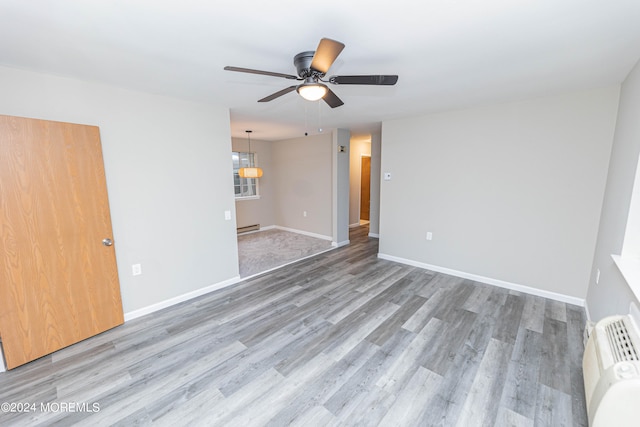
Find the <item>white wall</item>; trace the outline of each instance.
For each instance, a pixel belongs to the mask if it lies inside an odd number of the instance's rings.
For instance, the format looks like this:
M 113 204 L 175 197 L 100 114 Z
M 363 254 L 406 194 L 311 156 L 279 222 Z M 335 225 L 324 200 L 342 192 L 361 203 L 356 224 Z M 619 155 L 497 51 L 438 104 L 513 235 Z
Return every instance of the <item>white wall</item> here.
M 95 125 L 100 127 L 114 235 L 115 247 L 125 314 L 232 280 L 238 276 L 238 266 L 235 221 L 224 221 L 224 210 L 235 212 L 232 184 L 231 142 L 228 109 L 220 108 L 70 79 L 0 67 L 0 114 Z M 142 276 L 132 277 L 130 266 L 136 262 L 142 265 Z
M 378 131 L 371 134 L 371 181 L 370 204 L 370 214 L 369 235 L 372 237 L 379 237 L 380 203 L 381 168 L 381 135 Z
M 349 208 L 349 225 L 351 226 L 359 224 L 360 217 L 361 189 L 361 177 L 362 157 L 365 156 L 371 157 L 371 142 L 369 138 L 365 140 L 352 138 L 350 142 L 350 179 Z
M 350 178 L 350 131 L 345 129 L 335 129 L 332 133 L 332 209 L 332 233 L 333 243 L 338 246 L 343 246 L 349 243 L 349 208 Z
M 619 255 L 622 251 L 629 212 L 640 151 L 640 62 L 632 70 L 622 85 L 614 141 L 612 150 L 595 254 L 592 267 L 587 300 L 587 306 L 591 319 L 596 321 L 608 315 L 628 313 L 630 301 L 638 302 L 612 260 L 611 254 Z M 598 269 L 600 270 L 600 279 L 598 284 L 595 283 Z
M 330 239 L 332 235 L 332 134 L 323 134 L 272 142 L 271 149 L 275 219 L 276 225 L 325 237 Z M 306 218 L 302 212 L 307 212 Z
M 260 199 L 236 200 L 236 216 L 237 226 L 241 227 L 255 224 L 259 224 L 262 228 L 276 225 L 275 220 L 274 166 L 271 154 L 271 143 L 267 141 L 255 140 L 251 138 L 251 151 L 256 153 L 257 165 L 263 169 L 263 176 L 258 180 L 258 184 Z M 232 143 L 233 151 L 248 152 L 248 140 L 245 138 L 232 138 Z
M 614 129 L 619 87 L 603 89 L 514 103 L 384 122 L 382 129 L 382 173 L 392 172 L 392 181 L 381 181 L 380 254 L 520 286 L 539 290 L 544 294 L 566 296 L 571 302 L 585 299 L 591 269 Z M 433 241 L 427 241 L 425 237 L 427 231 L 433 232 Z

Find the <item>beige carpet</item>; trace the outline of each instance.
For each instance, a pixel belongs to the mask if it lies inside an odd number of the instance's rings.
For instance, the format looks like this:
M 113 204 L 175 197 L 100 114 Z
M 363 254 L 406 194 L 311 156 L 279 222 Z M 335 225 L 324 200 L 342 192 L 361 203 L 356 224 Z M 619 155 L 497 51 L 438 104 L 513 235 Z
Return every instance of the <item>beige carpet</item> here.
M 240 277 L 244 278 L 282 266 L 303 258 L 323 252 L 332 248 L 330 241 L 278 229 L 261 231 L 239 235 L 238 240 L 239 261 Z

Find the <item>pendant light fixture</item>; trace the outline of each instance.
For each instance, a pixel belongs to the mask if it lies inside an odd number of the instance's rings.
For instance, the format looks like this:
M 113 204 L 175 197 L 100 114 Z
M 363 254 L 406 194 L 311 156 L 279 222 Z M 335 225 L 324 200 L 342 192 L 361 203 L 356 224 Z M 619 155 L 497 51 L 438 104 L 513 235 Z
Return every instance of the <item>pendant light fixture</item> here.
M 263 173 L 262 169 L 254 166 L 253 157 L 251 150 L 250 141 L 250 134 L 253 132 L 250 130 L 246 130 L 247 135 L 248 139 L 248 147 L 249 167 L 244 167 L 239 169 L 238 173 L 241 178 L 258 178 L 262 177 Z

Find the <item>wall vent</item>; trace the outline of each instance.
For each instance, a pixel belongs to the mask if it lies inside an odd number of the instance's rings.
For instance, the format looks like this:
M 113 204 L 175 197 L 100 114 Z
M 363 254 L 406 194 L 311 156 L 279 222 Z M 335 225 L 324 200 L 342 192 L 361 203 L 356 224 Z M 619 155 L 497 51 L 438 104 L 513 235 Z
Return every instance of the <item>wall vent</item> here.
M 623 319 L 622 318 L 606 325 L 605 329 L 615 362 L 630 361 L 639 361 L 638 352 L 627 327 Z

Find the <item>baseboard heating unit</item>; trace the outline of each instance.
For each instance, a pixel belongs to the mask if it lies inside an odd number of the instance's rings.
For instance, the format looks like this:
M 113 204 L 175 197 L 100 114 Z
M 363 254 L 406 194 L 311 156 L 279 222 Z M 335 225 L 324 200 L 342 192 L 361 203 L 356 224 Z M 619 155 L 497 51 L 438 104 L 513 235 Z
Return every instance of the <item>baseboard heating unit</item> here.
M 237 228 L 237 234 L 240 234 L 252 231 L 255 231 L 260 230 L 260 225 L 258 224 L 254 224 L 252 225 L 251 225 L 240 227 Z
M 637 324 L 637 307 L 633 303 L 629 314 L 606 317 L 593 325 L 587 325 L 587 340 L 583 361 L 583 369 L 586 403 L 590 427 L 609 427 L 640 426 L 640 341 Z

